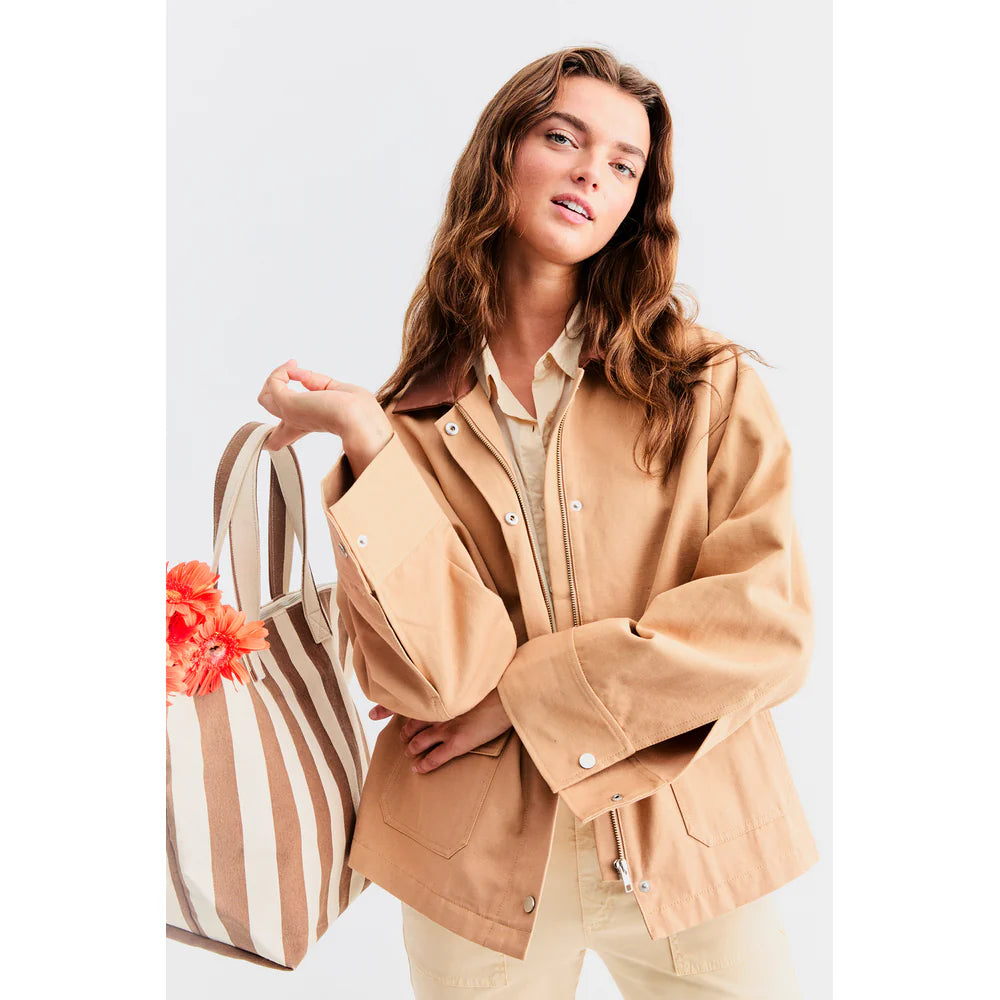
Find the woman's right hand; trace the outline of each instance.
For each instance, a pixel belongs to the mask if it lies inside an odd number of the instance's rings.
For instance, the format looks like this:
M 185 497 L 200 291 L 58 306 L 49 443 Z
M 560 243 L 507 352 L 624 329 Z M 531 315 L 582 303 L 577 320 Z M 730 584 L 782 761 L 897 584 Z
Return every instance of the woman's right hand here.
M 328 376 L 298 367 L 293 358 L 269 374 L 257 402 L 281 421 L 267 437 L 264 447 L 273 451 L 295 442 L 309 432 L 324 431 L 340 436 L 353 469 L 357 457 L 360 465 L 366 464 L 390 438 L 394 431 L 381 405 L 372 393 L 360 386 L 338 381 Z M 291 388 L 290 381 L 300 382 L 307 391 L 299 392 Z

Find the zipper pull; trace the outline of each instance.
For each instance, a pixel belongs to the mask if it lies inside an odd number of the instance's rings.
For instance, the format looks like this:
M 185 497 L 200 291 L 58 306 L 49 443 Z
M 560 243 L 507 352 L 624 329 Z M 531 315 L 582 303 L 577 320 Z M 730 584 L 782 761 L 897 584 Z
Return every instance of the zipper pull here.
M 626 860 L 620 858 L 614 860 L 613 865 L 623 881 L 624 885 L 624 889 L 626 893 L 632 892 L 633 888 L 630 876 L 628 865 Z

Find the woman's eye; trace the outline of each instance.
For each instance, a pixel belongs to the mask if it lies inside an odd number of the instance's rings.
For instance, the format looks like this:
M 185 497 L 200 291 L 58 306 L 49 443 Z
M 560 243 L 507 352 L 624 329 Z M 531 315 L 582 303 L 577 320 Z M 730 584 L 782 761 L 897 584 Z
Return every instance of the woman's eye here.
M 546 136 L 554 141 L 559 140 L 565 140 L 565 142 L 556 142 L 560 145 L 573 144 L 570 137 L 563 133 L 553 131 L 546 133 Z M 617 171 L 627 176 L 636 177 L 636 173 L 628 164 L 622 163 L 613 164 Z M 625 168 L 622 170 L 617 170 L 620 167 Z

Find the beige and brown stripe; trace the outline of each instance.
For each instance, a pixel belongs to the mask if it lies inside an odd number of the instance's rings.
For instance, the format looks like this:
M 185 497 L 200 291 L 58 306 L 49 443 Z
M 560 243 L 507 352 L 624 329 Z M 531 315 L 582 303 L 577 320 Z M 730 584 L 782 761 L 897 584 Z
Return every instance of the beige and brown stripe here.
M 167 936 L 224 954 L 281 968 L 295 968 L 315 942 L 371 882 L 347 865 L 357 810 L 371 755 L 348 685 L 350 649 L 339 641 L 344 632 L 330 585 L 315 589 L 323 613 L 306 616 L 301 592 L 274 594 L 290 582 L 290 544 L 297 536 L 303 553 L 303 582 L 313 586 L 305 548 L 304 509 L 298 465 L 289 448 L 272 456 L 268 550 L 273 563 L 270 578 L 273 601 L 258 610 L 267 628 L 269 647 L 254 661 L 261 678 L 244 687 L 227 682 L 209 696 L 177 697 L 167 713 Z M 248 423 L 233 436 L 220 464 L 213 513 L 214 532 L 229 532 L 235 578 L 245 581 L 241 600 L 254 601 L 252 580 L 260 580 L 259 552 L 245 523 L 232 531 L 230 521 L 254 511 L 257 462 L 268 426 Z M 323 618 L 334 626 L 322 630 Z

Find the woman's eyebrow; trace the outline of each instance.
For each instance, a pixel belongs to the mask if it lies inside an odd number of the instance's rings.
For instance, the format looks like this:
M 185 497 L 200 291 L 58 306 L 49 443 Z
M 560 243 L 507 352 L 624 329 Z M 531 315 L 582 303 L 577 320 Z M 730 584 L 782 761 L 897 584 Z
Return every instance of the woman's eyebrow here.
M 546 120 L 553 118 L 561 119 L 585 134 L 590 134 L 590 128 L 582 119 L 570 113 L 557 111 L 550 114 Z M 633 154 L 639 157 L 645 166 L 646 161 L 646 157 L 642 150 L 634 145 L 619 140 L 614 143 L 615 147 L 621 151 Z

